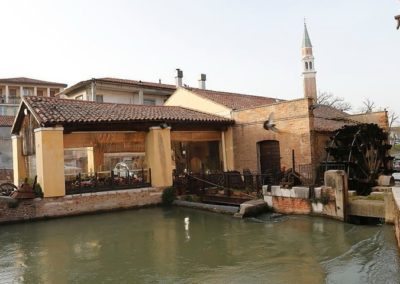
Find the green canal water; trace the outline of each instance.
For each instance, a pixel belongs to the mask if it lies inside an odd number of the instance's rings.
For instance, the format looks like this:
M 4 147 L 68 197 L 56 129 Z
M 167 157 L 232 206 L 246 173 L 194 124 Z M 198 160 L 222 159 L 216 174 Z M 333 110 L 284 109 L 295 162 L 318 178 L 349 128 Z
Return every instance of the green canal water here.
M 181 208 L 150 208 L 145 209 L 11 225 L 0 226 L 0 283 L 278 283 L 400 283 L 400 257 L 397 249 L 392 226 L 357 226 L 326 219 L 301 216 L 280 217 L 272 219 L 267 214 L 256 219 L 240 220 L 224 215 Z

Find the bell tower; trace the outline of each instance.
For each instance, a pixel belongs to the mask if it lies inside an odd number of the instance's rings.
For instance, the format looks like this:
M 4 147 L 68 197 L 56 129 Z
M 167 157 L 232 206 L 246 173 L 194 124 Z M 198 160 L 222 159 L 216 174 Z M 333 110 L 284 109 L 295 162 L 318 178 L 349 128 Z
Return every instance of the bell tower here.
M 316 78 L 316 74 L 314 62 L 314 58 L 312 49 L 312 45 L 310 39 L 307 28 L 306 23 L 304 23 L 304 31 L 302 45 L 302 49 L 303 75 L 304 93 L 304 97 L 313 99 L 315 104 L 317 99 Z

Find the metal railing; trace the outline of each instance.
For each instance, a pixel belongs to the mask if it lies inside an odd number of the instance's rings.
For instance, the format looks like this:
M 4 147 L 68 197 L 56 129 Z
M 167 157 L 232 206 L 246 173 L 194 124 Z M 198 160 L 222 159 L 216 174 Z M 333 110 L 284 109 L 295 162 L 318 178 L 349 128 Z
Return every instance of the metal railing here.
M 65 175 L 65 186 L 67 195 L 76 194 L 95 192 L 129 189 L 147 187 L 151 186 L 151 168 L 147 169 L 118 171 L 111 171 L 97 172 L 93 174 L 83 173 L 79 173 L 76 175 Z
M 203 194 L 208 189 L 224 190 L 226 195 L 228 194 L 227 190 L 233 190 L 231 189 L 247 192 L 261 192 L 263 185 L 274 184 L 277 182 L 272 175 L 247 172 L 241 173 L 237 171 L 231 171 L 233 172 L 213 173 L 187 174 L 183 175 L 174 175 L 173 179 L 174 183 L 174 186 L 180 194 Z

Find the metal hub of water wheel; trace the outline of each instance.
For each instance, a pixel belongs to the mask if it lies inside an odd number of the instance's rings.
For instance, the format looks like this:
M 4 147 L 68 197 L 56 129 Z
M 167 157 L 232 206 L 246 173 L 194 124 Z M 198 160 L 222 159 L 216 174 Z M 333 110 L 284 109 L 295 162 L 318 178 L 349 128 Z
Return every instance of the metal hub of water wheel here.
M 376 185 L 376 181 L 381 174 L 391 174 L 392 167 L 391 162 L 393 158 L 389 154 L 389 150 L 392 146 L 388 144 L 388 134 L 375 124 L 360 124 L 358 125 L 345 126 L 338 130 L 332 138 L 330 145 L 326 148 L 327 154 L 327 158 L 324 164 L 325 170 L 332 169 L 342 169 L 347 172 L 349 179 L 349 190 L 356 190 L 358 194 L 367 195 L 371 192 L 371 188 Z

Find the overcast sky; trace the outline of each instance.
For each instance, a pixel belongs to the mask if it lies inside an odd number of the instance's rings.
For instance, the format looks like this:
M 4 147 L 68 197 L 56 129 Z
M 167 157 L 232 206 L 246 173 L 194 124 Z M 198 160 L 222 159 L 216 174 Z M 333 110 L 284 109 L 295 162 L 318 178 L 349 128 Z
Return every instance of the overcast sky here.
M 36 1 L 1 0 L 0 5 L 1 50 L 0 77 L 17 77 L 22 76 L 71 84 L 94 77 L 106 76 L 149 81 L 157 81 L 161 78 L 163 83 L 174 83 L 175 67 L 184 70 L 184 83 L 195 87 L 200 73 L 207 73 L 207 88 L 288 99 L 303 97 L 302 86 L 301 43 L 303 31 L 303 18 L 306 18 L 314 51 L 318 90 L 331 92 L 351 102 L 355 110 L 359 109 L 364 99 L 369 98 L 382 108 L 389 107 L 400 114 L 400 30 L 396 30 L 394 16 L 400 13 L 400 0 L 275 0 L 208 0 L 190 1 L 186 0 L 96 1 Z

